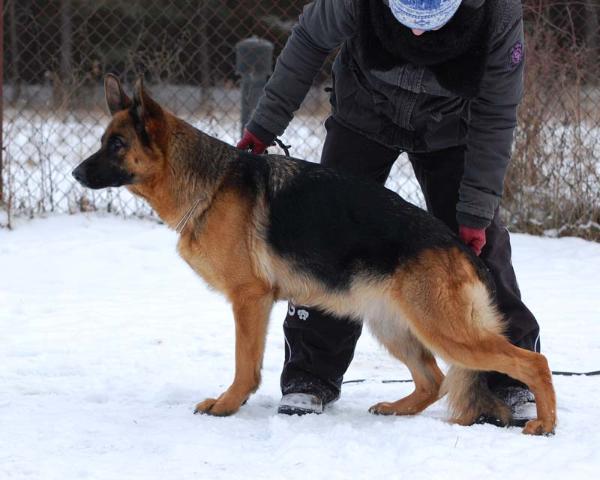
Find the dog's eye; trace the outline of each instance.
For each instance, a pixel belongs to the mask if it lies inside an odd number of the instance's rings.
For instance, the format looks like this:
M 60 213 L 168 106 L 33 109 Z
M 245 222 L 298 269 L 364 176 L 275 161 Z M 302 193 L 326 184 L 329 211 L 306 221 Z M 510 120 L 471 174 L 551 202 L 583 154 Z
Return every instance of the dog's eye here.
M 121 137 L 115 136 L 109 139 L 108 145 L 108 149 L 113 152 L 116 152 L 121 149 L 125 147 L 126 145 L 124 141 Z

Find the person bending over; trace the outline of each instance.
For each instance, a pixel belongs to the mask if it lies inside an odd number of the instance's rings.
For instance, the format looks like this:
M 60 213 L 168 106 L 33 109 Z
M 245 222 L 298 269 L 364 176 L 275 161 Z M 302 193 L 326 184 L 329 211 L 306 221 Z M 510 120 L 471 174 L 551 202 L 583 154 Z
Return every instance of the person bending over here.
M 325 122 L 327 132 L 321 158 L 322 165 L 384 184 L 397 157 L 406 151 L 430 212 L 450 227 L 485 262 L 495 282 L 497 306 L 507 321 L 507 335 L 512 343 L 526 349 L 539 351 L 539 326 L 534 316 L 523 303 L 511 261 L 510 236 L 497 213 L 517 121 L 517 108 L 523 94 L 523 24 L 520 0 L 316 0 L 306 5 L 275 67 L 238 147 L 261 154 L 285 130 L 330 52 L 341 46 L 332 67 L 333 87 L 331 97 L 332 112 Z M 362 326 L 345 318 L 335 318 L 318 310 L 290 303 L 284 324 L 285 359 L 281 380 L 282 397 L 278 412 L 290 414 L 317 413 L 339 397 L 343 377 L 352 359 Z M 527 403 L 534 400 L 524 385 L 493 371 L 487 375 L 488 386 L 510 405 L 517 421 Z

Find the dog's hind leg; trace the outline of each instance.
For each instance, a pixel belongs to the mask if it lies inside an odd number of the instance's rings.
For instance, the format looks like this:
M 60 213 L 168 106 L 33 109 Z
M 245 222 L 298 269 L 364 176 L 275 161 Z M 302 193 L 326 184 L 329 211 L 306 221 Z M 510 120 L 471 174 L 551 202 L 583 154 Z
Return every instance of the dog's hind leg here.
M 453 339 L 445 338 L 438 342 L 439 352 L 450 362 L 459 367 L 473 370 L 502 372 L 526 384 L 535 396 L 537 411 L 537 418 L 529 421 L 525 426 L 522 433 L 539 435 L 554 433 L 556 422 L 556 401 L 555 394 L 552 384 L 552 376 L 546 359 L 543 355 L 513 346 L 503 335 L 492 334 L 472 343 L 456 344 Z M 460 381 L 458 386 L 451 384 L 447 385 L 450 401 L 461 398 L 460 394 L 454 394 L 452 389 L 460 389 Z M 464 416 L 459 413 L 461 409 L 468 409 L 468 405 L 455 404 L 454 409 L 459 415 L 456 420 L 460 423 L 464 423 Z
M 260 372 L 262 365 L 268 319 L 274 301 L 273 294 L 267 287 L 255 286 L 246 286 L 236 290 L 233 294 L 228 295 L 232 301 L 235 320 L 236 339 L 235 354 L 235 374 L 233 382 L 229 388 L 217 398 L 209 398 L 196 405 L 195 413 L 204 413 L 219 416 L 226 416 L 235 413 L 257 389 L 260 383 Z
M 436 340 L 437 351 L 450 362 L 459 368 L 484 371 L 497 371 L 503 373 L 524 383 L 528 386 L 536 398 L 537 418 L 529 421 L 525 426 L 523 433 L 540 435 L 554 433 L 556 422 L 556 402 L 551 373 L 546 359 L 543 355 L 516 347 L 501 335 L 495 333 L 470 343 L 469 342 L 459 343 L 449 337 Z M 462 403 L 465 396 L 460 394 L 461 382 L 452 383 L 452 374 L 449 379 L 448 390 L 450 402 L 454 402 L 455 420 L 459 423 L 472 423 L 476 418 L 471 418 L 466 422 L 467 417 L 463 412 L 469 412 L 470 404 Z M 476 381 L 471 384 L 476 386 Z
M 556 402 L 551 375 L 546 358 L 541 354 L 525 350 L 512 345 L 502 334 L 502 319 L 492 304 L 488 290 L 479 279 L 467 259 L 459 255 L 434 253 L 415 263 L 398 281 L 398 300 L 401 304 L 411 330 L 429 349 L 457 367 L 470 370 L 502 372 L 524 383 L 530 388 L 536 399 L 537 418 L 528 422 L 522 432 L 530 434 L 552 434 L 556 424 Z M 449 384 L 449 399 L 459 399 L 459 404 L 452 407 L 458 413 L 457 420 L 462 424 L 468 419 L 459 413 L 469 406 L 460 404 L 460 399 L 467 398 L 463 395 L 455 395 L 451 389 L 473 385 L 473 382 L 457 381 Z
M 434 402 L 438 400 L 440 388 L 444 377 L 431 353 L 398 319 L 391 319 L 387 321 L 399 324 L 378 329 L 373 325 L 369 325 L 375 335 L 392 355 L 404 363 L 409 368 L 415 384 L 415 390 L 409 395 L 394 402 L 382 402 L 372 406 L 369 410 L 373 414 L 392 415 L 413 415 L 422 411 Z

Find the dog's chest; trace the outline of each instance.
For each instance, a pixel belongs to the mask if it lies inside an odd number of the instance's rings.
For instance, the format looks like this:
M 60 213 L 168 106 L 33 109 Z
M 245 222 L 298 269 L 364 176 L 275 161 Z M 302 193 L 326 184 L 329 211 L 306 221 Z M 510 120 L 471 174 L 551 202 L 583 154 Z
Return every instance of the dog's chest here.
M 251 283 L 255 281 L 255 276 L 253 272 L 252 257 L 249 251 L 246 239 L 248 235 L 246 227 L 249 220 L 236 213 L 232 208 L 225 212 L 217 212 L 207 217 L 201 228 L 195 229 L 190 233 L 184 234 L 180 237 L 177 248 L 180 255 L 198 275 L 202 277 L 211 287 L 229 296 L 240 285 Z
M 218 252 L 210 252 L 210 246 L 200 240 L 191 240 L 182 236 L 178 244 L 177 249 L 182 258 L 192 269 L 197 274 L 210 286 L 215 289 L 223 292 L 227 290 L 227 286 L 224 280 L 224 268 L 222 264 L 221 258 Z

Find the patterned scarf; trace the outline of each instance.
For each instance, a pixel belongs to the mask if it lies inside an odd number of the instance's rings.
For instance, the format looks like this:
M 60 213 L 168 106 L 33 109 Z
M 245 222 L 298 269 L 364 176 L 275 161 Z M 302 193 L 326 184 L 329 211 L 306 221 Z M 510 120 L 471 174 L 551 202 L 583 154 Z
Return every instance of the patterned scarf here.
M 381 0 L 361 0 L 359 14 L 359 29 L 358 40 L 361 57 L 367 68 L 378 70 L 389 70 L 400 65 L 409 64 L 428 67 L 433 72 L 441 86 L 462 97 L 471 98 L 477 95 L 484 72 L 491 27 L 491 2 L 472 4 L 465 1 L 450 21 L 439 30 L 426 32 L 420 36 L 414 35 L 411 30 L 397 21 L 386 4 Z

